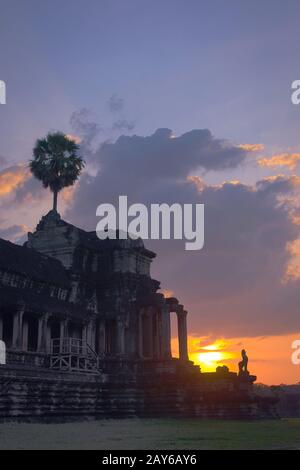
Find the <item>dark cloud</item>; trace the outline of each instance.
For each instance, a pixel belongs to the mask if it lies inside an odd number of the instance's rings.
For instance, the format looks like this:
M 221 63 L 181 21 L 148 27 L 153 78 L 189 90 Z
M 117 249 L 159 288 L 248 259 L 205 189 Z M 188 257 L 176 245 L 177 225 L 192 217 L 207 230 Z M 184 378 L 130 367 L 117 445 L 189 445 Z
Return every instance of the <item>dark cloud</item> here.
M 125 119 L 119 119 L 113 123 L 113 129 L 119 131 L 131 131 L 134 129 L 135 125 L 134 123 Z
M 110 111 L 114 113 L 122 111 L 124 107 L 124 99 L 120 98 L 116 93 L 112 95 L 111 95 L 107 103 Z
M 90 143 L 101 133 L 102 129 L 100 125 L 94 120 L 92 111 L 86 108 L 81 108 L 81 109 L 72 113 L 70 120 L 70 124 L 75 133 L 86 142 Z
M 284 283 L 283 278 L 290 255 L 286 249 L 287 243 L 299 237 L 299 228 L 292 222 L 290 201 L 294 199 L 299 188 L 299 181 L 294 177 L 281 177 L 265 179 L 251 187 L 237 182 L 213 186 L 202 183 L 197 185 L 197 178 L 188 179 L 189 175 L 210 170 L 215 171 L 236 167 L 244 161 L 246 154 L 243 150 L 213 137 L 209 130 L 195 130 L 174 138 L 169 129 L 160 129 L 149 137 L 131 136 L 122 136 L 114 143 L 104 143 L 95 154 L 100 169 L 95 177 L 86 175 L 81 180 L 73 205 L 67 216 L 70 220 L 86 229 L 95 229 L 96 221 L 95 211 L 98 204 L 105 202 L 116 202 L 120 194 L 128 195 L 129 203 L 136 202 L 147 204 L 158 202 L 205 203 L 205 245 L 202 251 L 184 251 L 184 241 L 147 241 L 146 245 L 159 254 L 153 265 L 153 276 L 162 281 L 162 288 L 173 290 L 190 311 L 189 322 L 191 331 L 202 336 L 213 334 L 228 336 L 266 335 L 300 330 L 299 304 L 300 300 L 299 281 Z
M 190 131 L 178 137 L 173 137 L 171 129 L 158 129 L 155 133 L 147 137 L 135 136 L 120 136 L 115 143 L 104 143 L 96 153 L 95 157 L 101 165 L 102 175 L 107 172 L 110 177 L 121 176 L 124 182 L 129 180 L 130 186 L 132 182 L 137 180 L 136 176 L 141 179 L 184 178 L 192 171 L 201 170 L 220 170 L 234 168 L 244 161 L 246 155 L 245 151 L 222 140 L 215 139 L 208 129 Z
M 205 203 L 205 245 L 203 250 L 190 252 L 184 250 L 184 241 L 147 241 L 145 245 L 159 254 L 154 262 L 152 272 L 154 277 L 162 281 L 162 288 L 173 290 L 190 311 L 189 322 L 191 331 L 202 336 L 211 334 L 229 336 L 266 335 L 300 330 L 300 320 L 298 312 L 300 297 L 299 281 L 284 283 L 283 278 L 291 255 L 286 249 L 287 244 L 299 237 L 299 227 L 294 224 L 291 217 L 292 205 L 299 193 L 299 178 L 280 176 L 259 181 L 254 187 L 235 182 L 212 186 L 206 184 L 197 177 L 189 178 L 192 174 L 234 168 L 245 161 L 246 151 L 214 137 L 208 130 L 195 130 L 174 138 L 170 129 L 160 129 L 148 137 L 132 136 L 122 136 L 114 143 L 104 142 L 92 156 L 98 167 L 98 173 L 94 176 L 85 173 L 80 180 L 73 204 L 65 218 L 88 230 L 94 230 L 97 222 L 95 214 L 96 208 L 102 202 L 116 202 L 120 194 L 128 195 L 129 203 L 140 202 L 148 205 L 152 203 Z M 45 192 L 40 182 L 28 175 L 25 167 L 16 166 L 7 169 L 3 175 L 11 197 L 4 203 L 7 211 L 42 198 Z M 17 223 L 0 231 L 0 236 L 20 242 L 24 240 L 24 228 Z
M 290 195 L 294 188 L 291 182 L 286 193 L 274 192 L 272 198 L 263 184 L 255 187 L 227 184 L 217 187 L 206 186 L 197 200 L 205 204 L 205 246 L 201 252 L 185 252 L 179 243 L 171 242 L 150 243 L 149 246 L 160 251 L 160 255 L 154 267 L 154 272 L 164 283 L 184 300 L 192 314 L 190 318 L 191 330 L 203 334 L 211 333 L 228 336 L 274 334 L 300 330 L 300 321 L 298 310 L 300 298 L 299 281 L 283 284 L 283 278 L 289 258 L 285 245 L 299 236 L 299 229 L 292 222 L 286 206 L 278 204 L 277 196 Z

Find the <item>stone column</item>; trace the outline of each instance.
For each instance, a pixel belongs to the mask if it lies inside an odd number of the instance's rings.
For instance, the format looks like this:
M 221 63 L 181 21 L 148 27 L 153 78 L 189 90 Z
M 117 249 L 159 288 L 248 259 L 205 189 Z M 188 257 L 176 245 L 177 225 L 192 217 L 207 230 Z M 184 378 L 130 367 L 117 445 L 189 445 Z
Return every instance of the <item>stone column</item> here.
M 68 319 L 63 319 L 65 320 L 61 320 L 60 325 L 60 352 L 62 352 L 63 339 L 67 337 L 68 321 Z
M 125 353 L 125 327 L 123 319 L 119 318 L 117 321 L 117 352 L 118 354 L 123 356 Z
M 161 314 L 162 336 L 162 354 L 163 358 L 169 359 L 172 357 L 171 352 L 171 335 L 170 314 L 169 309 L 166 305 L 161 310 Z
M 37 351 L 40 352 L 47 352 L 47 330 L 49 314 L 45 314 L 39 318 L 38 325 L 38 340 Z
M 23 317 L 25 310 L 25 306 L 24 304 L 20 306 L 19 306 L 18 310 L 15 313 L 13 319 L 13 329 L 12 348 L 15 349 L 22 349 L 23 337 Z
M 93 350 L 95 350 L 95 336 L 96 325 L 94 320 L 92 320 L 89 322 L 88 331 L 88 343 Z
M 178 327 L 178 332 L 179 352 L 179 356 L 180 360 L 188 360 L 188 356 L 187 337 L 187 320 L 186 322 L 187 313 L 186 311 L 182 311 L 177 313 Z
M 84 326 L 82 338 L 92 349 L 95 349 L 95 325 L 93 320 L 91 320 L 86 324 Z
M 88 342 L 88 325 L 86 322 L 83 326 L 82 331 L 82 340 Z
M 51 327 L 49 321 L 49 320 L 51 316 L 49 313 L 49 316 L 47 325 L 46 342 L 46 350 L 48 354 L 51 350 Z
M 159 314 L 156 310 L 153 314 L 152 318 L 153 324 L 153 357 L 157 359 L 160 357 L 160 353 L 161 349 L 160 344 L 160 327 Z
M 144 312 L 143 308 L 139 313 L 138 316 L 138 339 L 139 345 L 138 343 L 139 353 L 139 357 L 142 358 L 143 358 L 143 324 L 142 320 L 143 316 L 143 310 Z

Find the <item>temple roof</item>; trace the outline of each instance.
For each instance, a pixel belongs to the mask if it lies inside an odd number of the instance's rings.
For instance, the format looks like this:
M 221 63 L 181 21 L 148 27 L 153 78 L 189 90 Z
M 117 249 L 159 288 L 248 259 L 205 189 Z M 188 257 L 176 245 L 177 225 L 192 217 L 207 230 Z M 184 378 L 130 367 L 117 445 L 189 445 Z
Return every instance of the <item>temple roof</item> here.
M 59 227 L 63 227 L 69 231 L 69 233 L 76 232 L 80 244 L 96 251 L 105 250 L 112 250 L 117 249 L 121 250 L 132 249 L 140 252 L 152 259 L 156 257 L 156 254 L 145 247 L 142 238 L 131 239 L 128 235 L 126 239 L 119 238 L 121 232 L 118 228 L 116 231 L 116 239 L 108 238 L 102 241 L 98 237 L 96 231 L 87 231 L 75 226 L 72 224 L 63 220 L 58 212 L 52 210 L 42 217 L 38 224 L 34 233 L 29 235 L 34 237 L 38 235 L 38 233 L 42 231 L 46 232 Z
M 63 266 L 60 261 L 40 253 L 32 249 L 14 244 L 6 240 L 0 238 L 0 269 L 3 268 L 11 272 L 13 272 L 27 276 L 34 280 L 65 287 L 69 287 L 69 280 L 66 269 Z

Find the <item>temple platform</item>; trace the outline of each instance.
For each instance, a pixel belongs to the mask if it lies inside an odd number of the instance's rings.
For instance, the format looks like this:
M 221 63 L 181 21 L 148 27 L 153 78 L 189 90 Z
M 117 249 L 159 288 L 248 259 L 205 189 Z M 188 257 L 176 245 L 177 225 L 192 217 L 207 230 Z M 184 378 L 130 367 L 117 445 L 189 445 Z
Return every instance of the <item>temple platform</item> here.
M 17 365 L 0 365 L 0 420 L 39 421 L 59 420 L 57 421 L 88 419 L 141 417 L 188 417 L 234 419 L 246 419 L 277 418 L 276 400 L 256 396 L 253 387 L 254 376 L 240 377 L 234 373 L 221 374 L 215 373 L 202 373 L 193 366 L 187 364 L 183 366 L 177 360 L 158 364 L 159 363 L 148 364 L 145 369 L 143 364 L 108 363 L 102 368 L 108 371 L 93 374 L 89 373 L 71 372 Z

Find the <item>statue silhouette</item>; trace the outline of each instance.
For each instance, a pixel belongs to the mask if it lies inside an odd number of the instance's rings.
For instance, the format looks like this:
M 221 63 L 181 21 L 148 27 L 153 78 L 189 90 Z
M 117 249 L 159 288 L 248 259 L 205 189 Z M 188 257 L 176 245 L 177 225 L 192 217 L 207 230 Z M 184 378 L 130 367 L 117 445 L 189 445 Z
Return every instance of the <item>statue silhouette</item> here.
M 238 365 L 239 367 L 239 374 L 249 374 L 248 367 L 248 357 L 245 350 L 243 349 L 241 352 L 242 357 L 242 361 L 240 361 Z

